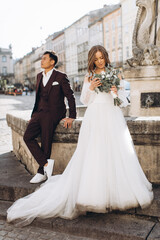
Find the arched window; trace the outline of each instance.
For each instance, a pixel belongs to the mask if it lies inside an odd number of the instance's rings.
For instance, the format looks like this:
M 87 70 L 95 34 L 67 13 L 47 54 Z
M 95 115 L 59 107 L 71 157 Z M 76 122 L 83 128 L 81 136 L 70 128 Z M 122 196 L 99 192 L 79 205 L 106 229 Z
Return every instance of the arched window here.
M 3 67 L 2 70 L 2 74 L 5 75 L 7 74 L 7 67 Z

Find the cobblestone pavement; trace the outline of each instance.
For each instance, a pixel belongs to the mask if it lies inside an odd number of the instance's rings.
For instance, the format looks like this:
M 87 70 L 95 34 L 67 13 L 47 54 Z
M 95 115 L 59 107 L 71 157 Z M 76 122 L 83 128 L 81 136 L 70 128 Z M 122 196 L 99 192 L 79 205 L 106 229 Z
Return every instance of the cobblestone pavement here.
M 87 238 L 73 236 L 66 234 L 62 233 L 54 232 L 48 229 L 39 228 L 31 226 L 24 227 L 22 228 L 16 227 L 10 224 L 6 223 L 6 221 L 2 220 L 0 220 L 0 240 L 90 240 Z
M 11 131 L 6 122 L 6 113 L 10 113 L 11 111 L 18 110 L 29 110 L 33 109 L 33 107 L 35 99 L 35 93 L 30 94 L 32 95 L 15 96 L 3 95 L 1 93 L 0 98 L 0 128 L 1 132 L 0 141 L 0 154 L 7 152 L 12 150 L 11 137 Z M 80 94 L 79 93 L 75 93 L 76 100 L 76 104 L 79 105 L 81 105 L 79 98 Z

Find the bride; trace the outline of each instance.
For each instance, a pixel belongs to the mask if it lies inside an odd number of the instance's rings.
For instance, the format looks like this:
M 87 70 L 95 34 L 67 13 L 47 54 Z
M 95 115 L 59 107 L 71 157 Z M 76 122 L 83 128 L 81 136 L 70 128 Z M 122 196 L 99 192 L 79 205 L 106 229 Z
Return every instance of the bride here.
M 7 211 L 7 218 L 8 222 L 18 220 L 23 225 L 29 224 L 37 217 L 43 218 L 58 217 L 68 219 L 72 219 L 89 211 L 100 213 L 104 213 L 116 209 L 123 210 L 140 206 L 143 208 L 148 206 L 152 201 L 153 197 L 152 186 L 146 177 L 139 163 L 133 144 L 128 128 L 120 108 L 115 106 L 111 92 L 107 93 L 103 92 L 95 92 L 101 84 L 100 79 L 94 78 L 94 74 L 99 74 L 107 68 L 109 62 L 108 54 L 104 47 L 98 45 L 91 48 L 88 55 L 88 73 L 85 78 L 81 95 L 81 101 L 88 106 L 86 111 L 84 117 L 80 131 L 76 150 L 72 157 L 63 174 L 54 176 L 33 193 L 16 201 Z M 123 87 L 118 92 L 116 87 L 112 86 L 111 90 L 123 101 L 121 106 L 125 107 L 127 103 Z M 121 86 L 123 81 L 121 79 Z

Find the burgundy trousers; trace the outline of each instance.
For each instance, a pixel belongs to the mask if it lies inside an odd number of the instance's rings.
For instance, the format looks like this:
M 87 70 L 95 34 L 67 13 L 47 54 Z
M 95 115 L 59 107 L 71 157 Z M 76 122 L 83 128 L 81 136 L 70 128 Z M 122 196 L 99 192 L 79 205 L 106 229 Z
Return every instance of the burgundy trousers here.
M 54 131 L 58 123 L 54 123 L 53 119 L 50 113 L 48 112 L 41 111 L 39 112 L 35 112 L 30 120 L 26 130 L 23 138 L 28 148 L 35 159 L 39 165 L 38 173 L 44 174 L 44 171 L 43 166 L 47 163 L 47 159 L 49 159 L 51 154 L 52 141 L 53 137 Z M 39 135 L 41 138 L 41 147 L 38 143 L 36 139 Z

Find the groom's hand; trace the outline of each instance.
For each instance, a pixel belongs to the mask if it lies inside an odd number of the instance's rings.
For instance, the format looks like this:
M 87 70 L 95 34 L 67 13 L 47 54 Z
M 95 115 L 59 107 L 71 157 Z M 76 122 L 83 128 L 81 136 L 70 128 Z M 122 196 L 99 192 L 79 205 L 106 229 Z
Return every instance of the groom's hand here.
M 72 122 L 75 120 L 71 118 L 65 118 L 61 120 L 65 121 L 64 122 L 64 127 L 67 128 L 71 128 L 72 126 Z

